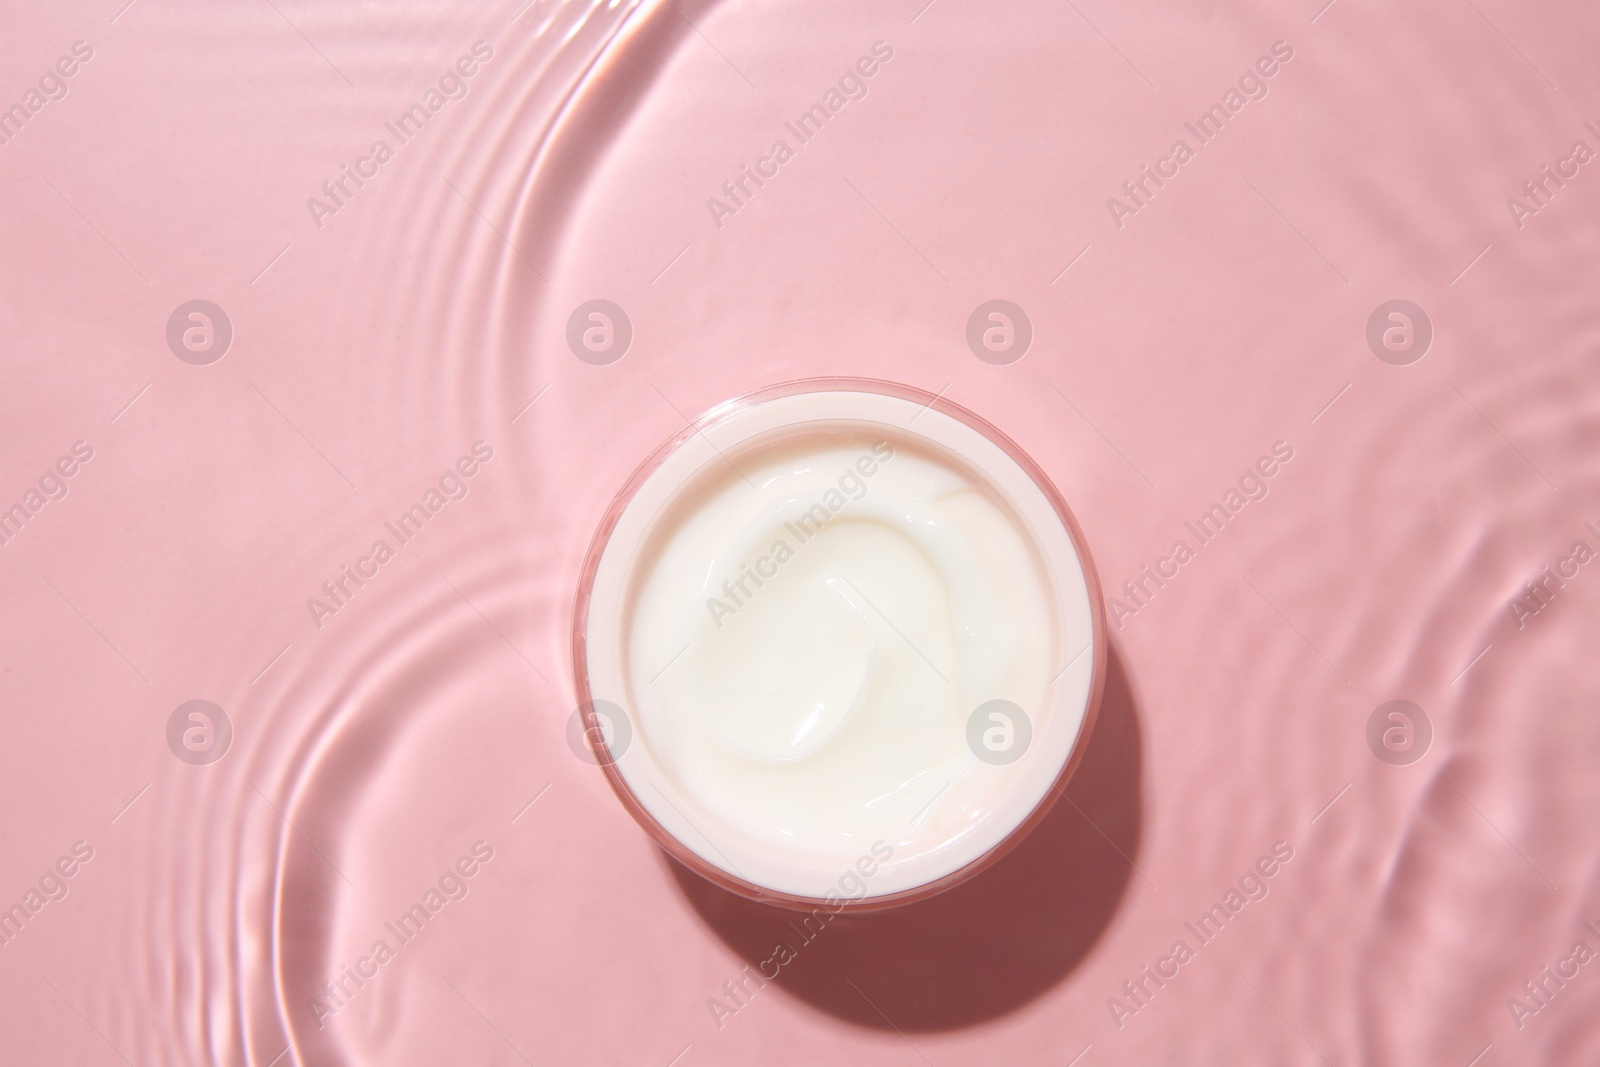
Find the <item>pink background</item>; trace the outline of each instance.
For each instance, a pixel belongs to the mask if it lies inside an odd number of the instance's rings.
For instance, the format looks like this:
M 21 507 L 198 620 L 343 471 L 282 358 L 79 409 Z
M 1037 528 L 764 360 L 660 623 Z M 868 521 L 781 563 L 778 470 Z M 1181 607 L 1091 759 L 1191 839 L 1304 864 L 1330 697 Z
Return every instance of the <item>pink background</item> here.
M 0 107 L 20 100 L 81 39 L 94 54 L 0 151 L 1 508 L 17 503 L 78 440 L 94 455 L 0 552 L 0 907 L 19 902 L 79 840 L 94 854 L 0 951 L 5 1064 L 640 1064 L 1578 1064 L 1600 1054 L 1600 964 L 1586 964 L 1534 1015 L 1507 1006 L 1600 925 L 1595 629 L 1600 569 L 1587 565 L 1520 628 L 1507 602 L 1600 526 L 1600 319 L 1594 299 L 1600 168 L 1585 166 L 1519 227 L 1506 201 L 1600 126 L 1599 13 L 1575 2 L 1013 3 L 491 5 L 117 1 L 10 8 L 0 35 Z M 1079 515 L 1109 593 L 1154 561 L 1277 440 L 1295 450 L 1270 487 L 1115 633 L 1106 705 L 1083 771 L 1035 837 L 982 879 L 915 909 L 840 918 L 719 1028 L 707 1003 L 784 937 L 787 916 L 741 903 L 672 867 L 567 745 L 570 610 L 580 559 L 611 495 L 648 451 L 709 405 L 769 383 L 825 373 L 889 377 L 943 394 L 1001 425 L 1047 469 Z M 895 53 L 851 102 L 720 229 L 704 204 L 880 40 Z M 1279 40 L 1294 50 L 1267 88 L 1119 228 L 1106 205 Z M 480 439 L 494 458 L 335 615 L 316 623 L 306 605 Z M 309 1003 L 480 840 L 494 857 L 320 1029 Z M 1114 1018 L 1107 1002 L 1163 955 L 1278 840 L 1294 858 L 1137 1013 Z M 306 206 L 481 39 L 493 57 L 320 228 Z M 566 349 L 567 316 L 593 297 L 622 305 L 636 336 L 620 362 L 594 367 Z M 1036 334 L 1020 362 L 993 367 L 967 350 L 966 318 L 993 297 L 1022 305 Z M 1425 308 L 1435 339 L 1420 362 L 1392 367 L 1367 348 L 1367 316 L 1396 297 Z M 167 316 L 192 298 L 220 304 L 235 332 L 221 361 L 190 366 L 167 348 Z M 167 749 L 168 717 L 192 698 L 221 705 L 235 734 L 218 762 L 193 767 Z M 1396 697 L 1422 706 L 1434 736 L 1421 760 L 1395 767 L 1367 747 L 1368 715 Z

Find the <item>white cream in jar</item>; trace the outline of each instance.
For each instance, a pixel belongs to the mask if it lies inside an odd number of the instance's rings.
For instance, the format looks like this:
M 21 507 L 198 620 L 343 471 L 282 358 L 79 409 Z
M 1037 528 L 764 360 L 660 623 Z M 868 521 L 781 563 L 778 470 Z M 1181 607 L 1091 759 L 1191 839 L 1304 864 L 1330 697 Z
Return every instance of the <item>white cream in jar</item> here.
M 960 418 L 960 410 L 869 388 L 796 388 L 730 405 L 663 455 L 624 495 L 586 583 L 579 667 L 589 695 L 624 709 L 632 737 L 608 768 L 619 791 L 682 858 L 751 895 L 806 900 L 837 896 L 843 871 L 868 898 L 897 899 L 949 878 L 1000 846 L 1047 800 L 1080 741 L 1100 660 L 1085 557 L 1051 493 L 994 436 Z

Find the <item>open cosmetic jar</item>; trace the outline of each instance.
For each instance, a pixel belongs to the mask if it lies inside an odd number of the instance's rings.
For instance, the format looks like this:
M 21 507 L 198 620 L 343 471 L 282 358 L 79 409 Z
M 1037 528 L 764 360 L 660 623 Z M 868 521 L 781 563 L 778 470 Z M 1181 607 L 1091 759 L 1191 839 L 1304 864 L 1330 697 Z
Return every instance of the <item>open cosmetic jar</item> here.
M 574 615 L 574 666 L 584 738 L 623 805 L 668 853 L 704 878 L 751 899 L 794 908 L 885 907 L 925 898 L 973 876 L 1012 848 L 1049 811 L 1080 758 L 1094 721 L 1106 656 L 1102 598 L 1089 552 L 1071 512 L 1035 462 L 993 426 L 953 403 L 914 388 L 865 379 L 811 379 L 768 388 L 715 407 L 657 450 L 632 476 L 603 517 L 583 567 Z

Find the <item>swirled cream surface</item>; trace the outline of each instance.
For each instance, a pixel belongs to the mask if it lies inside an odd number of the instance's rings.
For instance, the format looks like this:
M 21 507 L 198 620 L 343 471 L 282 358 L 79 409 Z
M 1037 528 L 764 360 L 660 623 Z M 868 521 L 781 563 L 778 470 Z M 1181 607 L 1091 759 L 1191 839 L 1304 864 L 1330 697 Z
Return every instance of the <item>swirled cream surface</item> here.
M 896 892 L 956 870 L 997 843 L 1040 800 L 1039 780 L 1053 780 L 1075 735 L 1073 716 L 1054 707 L 1054 687 L 1087 685 L 1088 669 L 1063 681 L 1063 666 L 1089 642 L 1088 626 L 1064 626 L 1059 574 L 1012 493 L 1038 488 L 1013 476 L 1005 488 L 948 443 L 892 425 L 805 424 L 757 433 L 732 447 L 715 446 L 670 494 L 638 542 L 617 618 L 621 704 L 632 716 L 636 737 L 618 763 L 642 803 L 696 853 L 737 877 L 797 895 L 816 895 L 870 854 L 873 893 Z M 929 411 L 924 431 L 961 425 Z

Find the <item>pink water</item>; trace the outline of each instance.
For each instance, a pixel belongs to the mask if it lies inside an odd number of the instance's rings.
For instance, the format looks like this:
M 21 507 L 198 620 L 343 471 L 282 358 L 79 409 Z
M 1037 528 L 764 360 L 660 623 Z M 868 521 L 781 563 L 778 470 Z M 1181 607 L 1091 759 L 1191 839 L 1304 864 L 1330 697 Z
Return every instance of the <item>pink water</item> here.
M 23 907 L 0 952 L 4 1064 L 1125 1064 L 1576 1064 L 1600 1056 L 1600 845 L 1598 570 L 1573 549 L 1600 550 L 1600 315 L 1594 299 L 1600 171 L 1572 149 L 1600 150 L 1599 12 L 1574 2 L 1013 3 L 530 5 L 111 2 L 12 9 L 0 39 L 0 103 L 28 113 L 0 147 L 4 250 L 0 257 L 0 505 L 28 515 L 0 551 L 0 905 Z M 785 922 L 673 868 L 568 745 L 571 599 L 586 542 L 615 490 L 648 451 L 709 405 L 778 380 L 864 374 L 936 390 L 1002 426 L 1049 471 L 1083 523 L 1118 618 L 1106 706 L 1084 769 L 1040 831 L 995 869 L 946 897 L 886 915 L 847 915 L 805 944 Z M 1034 341 L 1021 361 L 995 366 L 967 349 L 968 315 L 996 297 L 1027 311 Z M 567 317 L 591 298 L 625 308 L 634 336 L 623 359 L 598 366 L 567 350 Z M 226 311 L 234 338 L 209 366 L 176 358 L 164 332 L 175 307 L 201 298 Z M 1426 310 L 1432 346 L 1407 366 L 1379 360 L 1365 338 L 1369 315 L 1394 298 Z M 198 698 L 225 710 L 233 738 L 215 763 L 187 763 L 167 741 L 174 709 Z M 1368 717 L 1392 698 L 1422 707 L 1433 737 L 1419 759 L 1370 746 Z M 1229 519 L 1206 544 L 1187 529 L 1280 442 L 1293 453 Z M 1279 43 L 1220 132 L 1203 143 L 1188 128 Z M 879 43 L 820 131 L 802 143 L 787 129 Z M 1219 934 L 1189 931 L 1283 841 Z M 797 950 L 775 981 L 728 992 L 782 940 Z M 439 507 L 405 544 L 385 527 L 434 489 Z M 403 143 L 386 128 L 420 101 L 429 121 Z M 386 927 L 420 902 L 430 920 L 406 942 Z M 1177 575 L 1127 596 L 1146 564 Z M 728 199 L 746 164 L 770 176 Z

